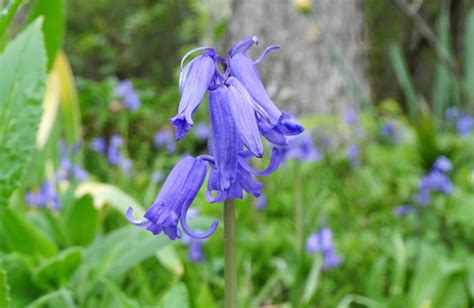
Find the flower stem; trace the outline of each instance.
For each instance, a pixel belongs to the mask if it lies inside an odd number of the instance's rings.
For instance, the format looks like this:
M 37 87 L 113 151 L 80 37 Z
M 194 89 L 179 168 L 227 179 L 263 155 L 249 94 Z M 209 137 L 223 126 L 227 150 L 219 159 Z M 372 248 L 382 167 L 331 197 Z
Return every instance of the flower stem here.
M 237 281 L 236 258 L 235 224 L 235 205 L 233 200 L 226 200 L 224 203 L 224 260 L 225 264 L 224 267 L 225 289 L 225 308 L 237 308 Z
M 295 211 L 294 215 L 295 215 L 296 241 L 296 249 L 298 256 L 302 252 L 303 240 L 303 205 L 302 194 L 303 196 L 302 190 L 301 172 L 300 163 L 296 162 L 295 186 Z

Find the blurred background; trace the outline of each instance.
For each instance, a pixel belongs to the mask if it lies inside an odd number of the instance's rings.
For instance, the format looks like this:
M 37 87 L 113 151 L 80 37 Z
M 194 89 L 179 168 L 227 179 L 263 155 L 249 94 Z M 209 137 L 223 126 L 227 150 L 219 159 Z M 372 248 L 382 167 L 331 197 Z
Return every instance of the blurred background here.
M 265 184 L 264 195 L 237 200 L 237 246 L 240 306 L 247 307 L 472 307 L 474 303 L 474 3 L 469 0 L 154 0 L 124 1 L 0 0 L 0 120 L 0 144 L 0 307 L 223 307 L 223 224 L 207 242 L 187 239 L 172 241 L 162 234 L 155 236 L 128 223 L 123 215 L 130 205 L 138 218 L 150 206 L 172 167 L 185 154 L 205 154 L 209 132 L 206 98 L 194 117 L 196 125 L 188 136 L 177 143 L 168 119 L 176 114 L 180 97 L 178 85 L 181 58 L 191 49 L 201 46 L 215 46 L 221 54 L 244 37 L 256 35 L 260 44 L 248 53 L 255 60 L 269 44 L 282 46 L 257 66 L 267 90 L 276 105 L 298 117 L 307 130 L 285 147 L 285 161 L 276 173 L 260 180 Z M 222 222 L 222 204 L 208 204 L 202 189 L 187 218 L 195 229 L 206 229 L 215 218 Z M 14 97 L 15 108 L 7 102 Z

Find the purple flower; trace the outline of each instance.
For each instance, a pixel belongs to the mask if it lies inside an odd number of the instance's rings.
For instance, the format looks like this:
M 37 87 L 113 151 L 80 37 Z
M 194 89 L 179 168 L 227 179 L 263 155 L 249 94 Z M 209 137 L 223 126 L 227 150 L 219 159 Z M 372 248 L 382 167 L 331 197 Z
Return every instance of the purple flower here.
M 356 125 L 358 121 L 358 114 L 357 112 L 353 110 L 349 110 L 349 111 L 345 113 L 344 117 L 345 123 L 351 126 Z
M 130 81 L 128 80 L 122 80 L 124 81 L 120 81 L 115 90 L 115 95 L 123 100 L 124 105 L 126 109 L 133 111 L 137 110 L 140 106 L 140 102 L 138 97 L 134 90 L 132 85 Z
M 100 137 L 98 137 L 93 139 L 91 144 L 91 148 L 95 151 L 102 154 L 105 154 L 107 147 L 106 143 L 104 139 Z
M 156 170 L 158 171 L 154 171 L 151 177 L 153 183 L 160 184 L 163 179 L 163 172 L 160 170 Z
M 346 153 L 347 157 L 351 163 L 351 164 L 353 168 L 358 168 L 360 165 L 359 154 L 360 156 L 360 149 L 358 145 L 354 144 L 352 144 L 347 148 Z
M 336 267 L 342 263 L 343 259 L 342 257 L 336 254 L 334 245 L 332 237 L 332 231 L 328 228 L 322 228 L 317 232 L 313 234 L 307 239 L 306 244 L 306 251 L 310 254 L 322 253 L 323 257 L 323 268 L 328 269 Z
M 311 136 L 307 134 L 302 134 L 291 139 L 290 139 L 287 146 L 282 148 L 284 157 L 287 160 L 293 158 L 297 159 L 299 161 L 307 161 L 311 162 L 320 160 L 323 156 L 323 154 L 318 148 L 314 146 Z
M 167 152 L 170 154 L 174 153 L 176 149 L 176 143 L 173 134 L 170 130 L 166 129 L 162 129 L 155 134 L 155 145 L 159 148 L 166 148 Z
M 451 171 L 452 169 L 452 164 L 450 160 L 444 156 L 439 156 L 434 163 L 433 168 L 435 170 L 446 173 Z
M 70 158 L 73 154 L 79 150 L 81 143 L 79 142 L 75 144 L 70 148 L 67 147 L 65 143 L 61 142 L 60 149 L 60 162 L 59 169 L 56 175 L 57 180 L 68 180 L 74 177 L 78 182 L 81 182 L 88 178 L 88 173 L 80 167 L 73 164 Z
M 452 184 L 449 178 L 444 173 L 434 170 L 428 174 L 424 176 L 420 179 L 420 190 L 425 191 L 437 191 L 442 193 L 447 194 L 451 193 L 452 189 Z
M 421 206 L 424 206 L 429 204 L 430 202 L 431 204 L 431 193 L 429 190 L 425 190 L 421 189 L 415 196 L 415 203 Z
M 265 210 L 267 206 L 267 197 L 263 194 L 260 195 L 260 196 L 256 198 L 257 203 L 256 204 L 258 210 Z
M 188 260 L 191 262 L 197 263 L 201 262 L 205 259 L 205 255 L 202 249 L 202 244 L 203 244 L 202 240 L 192 240 L 190 244 L 189 243 L 188 254 Z
M 110 164 L 115 166 L 120 164 L 122 160 L 122 154 L 120 153 L 120 149 L 123 144 L 123 140 L 121 136 L 119 135 L 113 135 L 110 140 L 108 149 L 107 150 L 107 158 Z
M 243 39 L 229 50 L 226 57 L 219 56 L 215 49 L 207 47 L 197 48 L 187 53 L 183 58 L 179 84 L 181 98 L 176 116 L 169 120 L 176 129 L 176 139 L 180 140 L 193 126 L 192 116 L 209 90 L 209 103 L 210 129 L 208 141 L 209 155 L 202 155 L 196 158 L 190 157 L 184 158 L 174 167 L 152 205 L 145 214 L 143 221 L 133 221 L 130 208 L 127 212 L 127 218 L 136 225 L 145 228 L 154 234 L 164 232 L 171 240 L 181 236 L 181 230 L 193 238 L 207 238 L 215 229 L 218 223 L 214 223 L 208 231 L 200 234 L 190 231 L 186 223 L 186 213 L 202 185 L 207 172 L 207 164 L 211 166 L 207 186 L 206 197 L 209 202 L 222 202 L 228 199 L 243 198 L 244 191 L 256 197 L 260 196 L 263 185 L 254 177 L 268 175 L 278 168 L 282 159 L 281 149 L 273 148 L 268 168 L 256 171 L 247 160 L 251 158 L 262 158 L 264 154 L 262 136 L 272 143 L 280 146 L 287 144 L 287 137 L 297 135 L 303 132 L 303 127 L 294 121 L 290 115 L 279 110 L 271 100 L 264 88 L 255 66 L 278 46 L 269 46 L 255 62 L 246 55 L 247 50 L 257 43 L 256 37 Z M 170 144 L 170 137 L 160 132 L 155 137 L 155 143 L 160 147 Z M 185 61 L 193 52 L 202 52 L 183 67 Z M 177 227 L 181 221 L 181 229 Z M 221 72 L 221 66 L 225 71 Z
M 54 185 L 48 181 L 44 181 L 39 191 L 37 192 L 27 192 L 25 195 L 25 201 L 29 206 L 34 207 L 48 207 L 54 210 L 58 210 L 60 207 L 60 201 L 55 189 Z
M 121 160 L 120 164 L 123 171 L 123 172 L 127 174 L 130 173 L 133 167 L 133 162 L 129 159 L 126 158 Z
M 468 137 L 471 132 L 474 131 L 474 117 L 470 117 L 472 116 L 465 114 L 461 116 L 460 116 L 457 122 L 456 127 L 457 130 L 460 136 L 464 138 Z
M 396 207 L 394 210 L 394 215 L 398 217 L 404 216 L 413 211 L 415 209 L 412 206 L 408 205 L 401 205 L 403 206 Z
M 458 108 L 454 107 L 449 107 L 446 111 L 445 115 L 448 122 L 452 122 L 456 120 L 458 118 L 459 114 L 459 112 Z
M 217 226 L 217 220 L 212 224 L 209 230 L 203 233 L 196 233 L 190 230 L 186 221 L 186 214 L 192 202 L 195 198 L 201 187 L 205 178 L 207 170 L 207 163 L 202 159 L 188 156 L 176 164 L 164 183 L 158 195 L 151 206 L 146 212 L 142 221 L 134 221 L 132 214 L 132 208 L 127 209 L 126 218 L 132 223 L 138 226 L 146 229 L 156 235 L 163 232 L 172 240 L 174 240 L 181 237 L 181 229 L 178 228 L 178 223 L 181 222 L 181 228 L 187 235 L 193 238 L 202 239 L 209 237 L 215 230 Z
M 205 123 L 201 122 L 196 125 L 195 132 L 196 137 L 201 140 L 207 140 L 209 136 L 210 132 L 210 130 L 209 126 Z
M 388 121 L 384 123 L 380 129 L 380 131 L 381 135 L 387 137 L 391 139 L 396 139 L 396 133 L 394 124 L 390 121 Z

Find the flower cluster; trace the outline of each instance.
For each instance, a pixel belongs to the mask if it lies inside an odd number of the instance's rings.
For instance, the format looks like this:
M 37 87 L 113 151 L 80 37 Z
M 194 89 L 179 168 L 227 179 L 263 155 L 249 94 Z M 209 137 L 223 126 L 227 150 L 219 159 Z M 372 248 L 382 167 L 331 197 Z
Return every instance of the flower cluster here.
M 333 241 L 332 236 L 332 231 L 328 228 L 322 228 L 317 232 L 313 234 L 307 239 L 306 246 L 306 251 L 311 254 L 321 253 L 323 256 L 323 268 L 328 269 L 336 267 L 340 265 L 343 261 L 343 257 L 337 255 Z
M 313 145 L 312 137 L 308 134 L 305 133 L 290 139 L 287 146 L 281 148 L 285 160 L 291 159 L 293 158 L 301 162 L 304 161 L 313 162 L 322 159 L 323 154 L 318 148 Z
M 69 180 L 74 177 L 78 182 L 84 181 L 88 177 L 88 173 L 80 167 L 73 164 L 70 157 L 76 152 L 78 151 L 81 144 L 79 143 L 74 144 L 69 150 L 64 143 L 61 143 L 60 156 L 60 164 L 58 172 L 56 174 L 56 180 Z
M 162 129 L 155 134 L 155 140 L 154 138 L 155 146 L 160 149 L 165 148 L 168 153 L 169 154 L 173 154 L 176 150 L 176 143 L 171 130 L 167 129 Z
M 183 158 L 172 170 L 155 200 L 144 216 L 144 221 L 135 221 L 132 216 L 132 209 L 127 210 L 127 217 L 129 221 L 156 234 L 163 232 L 172 240 L 181 237 L 181 230 L 178 226 L 179 221 L 183 231 L 189 236 L 200 239 L 209 237 L 218 225 L 215 221 L 208 231 L 197 233 L 190 230 L 186 222 L 186 212 L 199 191 L 210 168 L 206 197 L 209 202 L 223 202 L 227 199 L 242 198 L 244 191 L 257 197 L 261 194 L 263 186 L 254 176 L 262 176 L 270 174 L 278 168 L 282 158 L 279 148 L 273 148 L 269 165 L 265 170 L 259 171 L 254 169 L 247 160 L 253 157 L 262 159 L 264 152 L 262 136 L 276 146 L 287 146 L 289 136 L 295 136 L 303 132 L 303 127 L 292 120 L 290 115 L 279 110 L 274 104 L 267 93 L 258 74 L 256 67 L 276 46 L 269 46 L 255 62 L 245 53 L 258 42 L 256 37 L 250 37 L 239 42 L 229 50 L 226 57 L 219 56 L 214 48 L 203 47 L 192 50 L 183 57 L 182 65 L 190 55 L 197 51 L 202 52 L 182 68 L 179 83 L 181 98 L 177 115 L 169 120 L 176 129 L 176 140 L 182 139 L 193 126 L 192 116 L 208 91 L 209 97 L 210 135 L 208 139 L 210 155 Z
M 120 150 L 123 145 L 123 139 L 120 135 L 114 134 L 116 135 L 112 135 L 108 143 L 106 141 L 104 138 L 99 137 L 92 140 L 91 147 L 96 152 L 106 155 L 108 161 L 110 165 L 115 166 L 120 166 L 125 173 L 131 172 L 132 166 L 132 161 L 127 158 L 123 156 Z
M 133 88 L 132 83 L 128 80 L 122 80 L 124 81 L 120 81 L 115 90 L 115 95 L 122 100 L 125 108 L 129 110 L 133 111 L 137 110 L 140 106 L 140 102 L 138 97 Z
M 42 185 L 39 190 L 40 191 L 34 192 L 27 192 L 25 195 L 25 201 L 29 206 L 34 207 L 48 207 L 53 210 L 58 210 L 60 207 L 60 201 L 55 189 L 54 184 L 49 181 L 44 181 Z
M 439 156 L 434 163 L 430 172 L 422 177 L 419 182 L 419 190 L 414 199 L 415 203 L 420 206 L 426 206 L 432 201 L 432 192 L 439 192 L 443 194 L 449 194 L 453 191 L 453 186 L 451 181 L 447 174 L 452 170 L 452 163 L 446 156 Z M 415 209 L 409 205 L 404 205 L 399 207 L 395 208 L 394 213 L 397 216 L 402 216 L 408 214 Z
M 474 131 L 474 117 L 466 113 L 461 112 L 455 107 L 451 107 L 446 110 L 446 120 L 451 123 L 455 123 L 456 129 L 458 133 L 461 137 L 466 138 Z

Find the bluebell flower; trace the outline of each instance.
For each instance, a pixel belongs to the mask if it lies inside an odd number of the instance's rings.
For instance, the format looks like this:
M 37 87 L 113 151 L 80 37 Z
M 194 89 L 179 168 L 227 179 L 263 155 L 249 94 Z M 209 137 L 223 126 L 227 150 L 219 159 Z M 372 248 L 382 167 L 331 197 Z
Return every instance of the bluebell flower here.
M 29 206 L 34 207 L 48 207 L 53 210 L 58 210 L 60 207 L 60 201 L 55 189 L 54 184 L 47 180 L 43 182 L 43 183 L 38 192 L 34 192 L 30 191 L 25 194 L 25 201 Z
M 267 199 L 266 195 L 262 194 L 260 196 L 256 198 L 256 206 L 258 210 L 265 210 L 267 206 Z
M 91 147 L 94 151 L 99 153 L 104 154 L 106 153 L 107 145 L 105 139 L 100 137 L 96 137 L 98 138 L 94 138 L 91 143 Z
M 203 47 L 192 50 L 185 55 L 181 63 L 182 70 L 180 74 L 179 87 L 181 98 L 176 116 L 168 120 L 176 128 L 176 139 L 181 140 L 194 125 L 192 117 L 207 92 L 209 92 L 209 101 L 210 131 L 208 141 L 209 155 L 202 155 L 196 158 L 186 156 L 174 167 L 152 205 L 145 214 L 143 222 L 132 220 L 131 209 L 127 210 L 127 218 L 136 225 L 145 228 L 154 234 L 165 233 L 171 240 L 181 237 L 181 230 L 193 238 L 207 238 L 215 230 L 217 223 L 213 224 L 207 232 L 197 233 L 188 229 L 186 222 L 186 213 L 204 181 L 207 171 L 207 165 L 211 166 L 207 186 L 206 197 L 209 202 L 223 202 L 227 199 L 243 198 L 244 191 L 256 197 L 260 196 L 263 186 L 255 177 L 268 175 L 278 168 L 282 159 L 281 150 L 273 147 L 269 165 L 263 170 L 255 170 L 247 160 L 254 158 L 262 158 L 264 154 L 262 136 L 275 145 L 287 145 L 287 137 L 297 135 L 303 132 L 303 127 L 292 119 L 291 115 L 279 110 L 272 101 L 264 88 L 257 71 L 256 67 L 276 46 L 269 46 L 255 62 L 246 55 L 247 50 L 258 43 L 255 36 L 240 41 L 229 50 L 226 57 L 219 56 L 214 48 Z M 170 138 L 165 134 L 156 135 L 155 142 L 159 146 L 168 145 Z M 202 53 L 184 65 L 186 59 L 195 52 Z M 177 226 L 181 221 L 181 229 Z
M 120 164 L 123 172 L 127 174 L 131 172 L 133 167 L 133 162 L 129 159 L 125 158 L 121 160 Z
M 126 216 L 129 221 L 138 226 L 146 229 L 156 235 L 163 232 L 172 240 L 180 238 L 182 229 L 187 235 L 193 238 L 203 239 L 209 237 L 215 230 L 217 226 L 217 221 L 213 223 L 208 231 L 201 233 L 196 233 L 190 230 L 186 221 L 187 217 L 186 214 L 192 202 L 201 188 L 207 172 L 207 164 L 201 157 L 196 158 L 189 156 L 177 163 L 168 176 L 163 185 L 158 195 L 151 206 L 146 212 L 142 221 L 137 221 L 133 219 L 132 212 L 132 207 L 127 210 Z M 181 223 L 181 228 L 178 227 L 178 223 Z
M 57 180 L 69 180 L 74 177 L 78 182 L 81 182 L 88 178 L 88 173 L 80 167 L 76 165 L 74 165 L 70 158 L 73 154 L 79 150 L 81 143 L 79 142 L 75 144 L 69 149 L 64 142 L 61 142 L 60 147 L 60 160 L 59 169 L 56 175 Z
M 408 205 L 401 205 L 403 206 L 399 206 L 394 209 L 394 215 L 398 217 L 404 216 L 408 214 L 414 210 L 414 208 L 412 206 Z
M 358 145 L 354 144 L 352 144 L 347 148 L 346 153 L 347 157 L 351 163 L 351 164 L 353 168 L 358 168 L 360 165 L 359 154 L 360 156 L 360 149 Z
M 194 240 L 189 244 L 188 255 L 188 260 L 192 262 L 198 263 L 203 261 L 205 259 L 205 255 L 202 249 L 202 240 Z
M 163 176 L 164 176 L 162 171 L 161 170 L 157 170 L 152 173 L 151 179 L 153 183 L 158 184 L 163 180 Z
M 170 130 L 166 129 L 162 129 L 155 134 L 155 145 L 159 148 L 166 148 L 166 151 L 170 154 L 174 153 L 176 150 L 176 143 L 173 134 Z
M 433 165 L 433 169 L 441 172 L 446 173 L 450 172 L 452 169 L 452 164 L 450 160 L 447 157 L 443 156 L 439 156 L 436 160 Z
M 307 239 L 306 244 L 306 250 L 309 254 L 313 254 L 320 253 L 323 255 L 323 268 L 328 269 L 333 268 L 339 266 L 343 262 L 343 258 L 335 253 L 335 246 L 333 242 L 332 235 L 332 231 L 328 228 L 322 228 L 317 232 L 313 234 Z
M 123 102 L 126 109 L 133 111 L 137 110 L 140 106 L 140 102 L 138 97 L 133 88 L 131 81 L 127 80 L 122 80 L 124 81 L 120 81 L 115 90 L 115 95 L 120 98 L 121 98 Z
M 465 114 L 460 116 L 457 122 L 456 127 L 457 131 L 460 136 L 464 138 L 468 137 L 470 133 L 474 131 L 474 117 L 473 117 L 469 115 Z
M 428 190 L 424 190 L 422 189 L 416 194 L 414 199 L 416 204 L 419 205 L 424 206 L 430 204 L 432 199 L 431 196 L 431 192 Z
M 201 140 L 207 140 L 209 136 L 210 132 L 210 128 L 209 127 L 206 123 L 201 122 L 196 125 L 195 132 L 196 137 Z
M 351 126 L 356 125 L 358 121 L 358 114 L 357 112 L 353 110 L 348 110 L 344 115 L 344 119 L 346 123 L 347 124 Z
M 390 139 L 394 141 L 398 141 L 396 140 L 399 139 L 394 123 L 391 121 L 387 121 L 382 125 L 380 129 L 380 133 L 381 135 Z
M 110 164 L 113 165 L 118 165 L 121 163 L 122 159 L 122 155 L 120 152 L 120 148 L 121 148 L 123 144 L 123 140 L 121 136 L 116 134 L 111 137 L 107 151 L 107 158 Z
M 299 161 L 306 161 L 313 162 L 322 159 L 323 154 L 318 148 L 314 146 L 311 136 L 308 134 L 302 134 L 290 139 L 287 146 L 282 148 L 284 158 L 287 160 L 293 158 Z
M 459 115 L 459 111 L 458 108 L 454 107 L 449 107 L 446 111 L 445 115 L 446 119 L 448 122 L 452 122 L 456 120 L 457 119 Z

